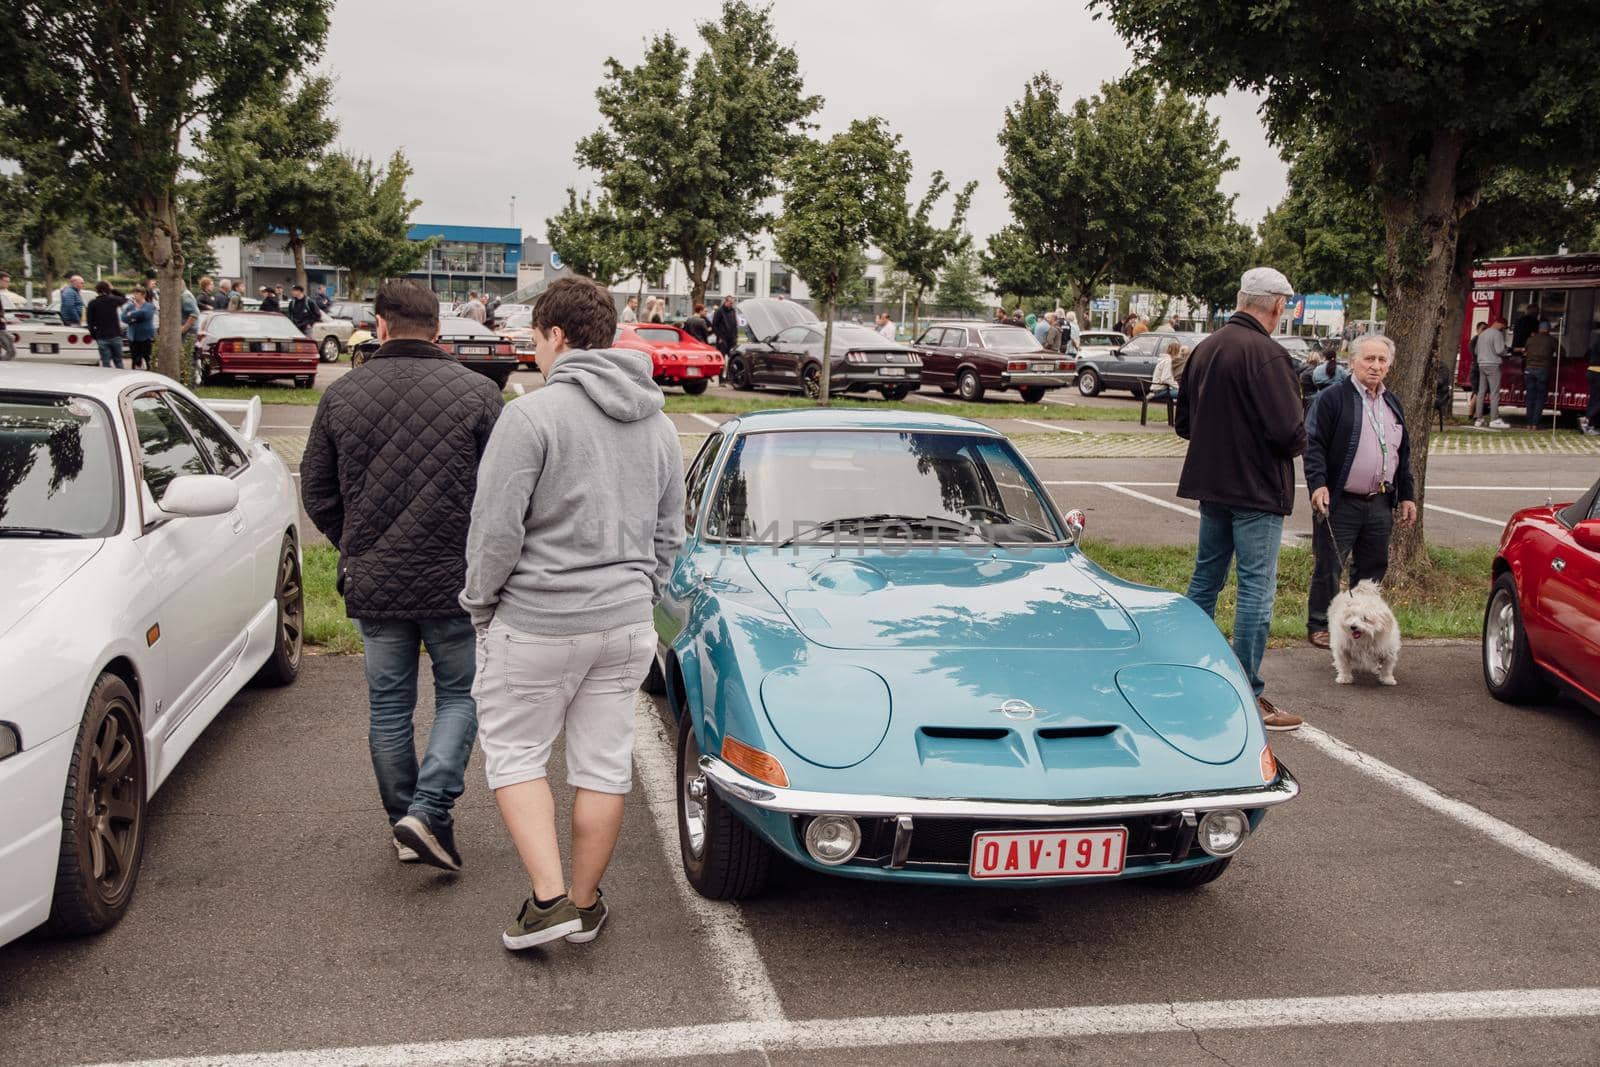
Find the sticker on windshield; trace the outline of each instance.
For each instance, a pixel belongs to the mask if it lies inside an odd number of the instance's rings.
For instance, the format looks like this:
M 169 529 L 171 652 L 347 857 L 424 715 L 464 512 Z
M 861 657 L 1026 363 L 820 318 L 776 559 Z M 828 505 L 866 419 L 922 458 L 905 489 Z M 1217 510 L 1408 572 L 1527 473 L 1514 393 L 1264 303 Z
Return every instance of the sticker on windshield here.
M 92 403 L 76 397 L 69 399 L 65 409 L 69 414 L 77 418 L 88 419 L 94 415 L 95 409 Z

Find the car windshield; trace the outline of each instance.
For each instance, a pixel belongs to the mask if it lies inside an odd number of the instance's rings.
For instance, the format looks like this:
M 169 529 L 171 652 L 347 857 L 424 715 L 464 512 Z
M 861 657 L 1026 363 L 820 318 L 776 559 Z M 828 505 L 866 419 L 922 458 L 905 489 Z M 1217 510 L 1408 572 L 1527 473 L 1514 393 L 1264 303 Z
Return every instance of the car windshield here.
M 771 545 L 830 541 L 875 542 L 881 539 L 968 542 L 1031 543 L 1060 541 L 1060 532 L 1043 494 L 1006 439 L 978 434 L 858 430 L 807 431 L 743 434 L 733 446 L 707 518 L 706 535 L 712 539 Z
M 119 492 L 113 457 L 113 437 L 109 418 L 102 406 L 80 397 L 0 391 L 0 537 L 96 537 L 108 535 L 116 526 Z
M 1014 328 L 990 328 L 981 331 L 983 347 L 994 350 L 1024 352 L 1042 351 L 1043 347 L 1037 339 L 1029 330 Z
M 304 334 L 285 316 L 273 313 L 245 315 L 223 313 L 211 316 L 205 324 L 205 330 L 208 335 L 216 337 L 270 339 L 304 339 Z
M 641 340 L 657 343 L 677 343 L 682 339 L 676 328 L 656 326 L 652 327 L 638 327 L 632 332 Z
M 498 340 L 498 335 L 483 324 L 471 319 L 456 317 L 443 317 L 440 321 L 439 333 L 441 338 L 473 338 L 480 337 Z

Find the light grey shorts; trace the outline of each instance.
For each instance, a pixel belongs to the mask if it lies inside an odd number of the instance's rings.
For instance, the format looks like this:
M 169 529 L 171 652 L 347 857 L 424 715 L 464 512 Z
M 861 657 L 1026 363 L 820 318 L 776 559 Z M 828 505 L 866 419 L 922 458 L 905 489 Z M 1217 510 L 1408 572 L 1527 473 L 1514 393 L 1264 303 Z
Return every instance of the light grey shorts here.
M 478 710 L 479 736 L 486 760 L 488 783 L 492 790 L 545 777 L 552 744 L 565 727 L 567 778 L 571 786 L 620 795 L 630 791 L 636 694 L 654 654 L 656 635 L 649 622 L 573 636 L 532 635 L 511 628 L 496 619 L 478 638 L 477 669 L 473 690 Z

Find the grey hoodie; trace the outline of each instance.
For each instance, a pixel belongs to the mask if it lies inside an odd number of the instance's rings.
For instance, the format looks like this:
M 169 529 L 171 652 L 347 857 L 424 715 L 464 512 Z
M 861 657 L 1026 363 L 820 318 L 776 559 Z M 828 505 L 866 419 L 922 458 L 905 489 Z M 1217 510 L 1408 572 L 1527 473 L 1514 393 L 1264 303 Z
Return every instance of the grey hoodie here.
M 664 397 L 651 379 L 652 361 L 640 352 L 609 349 L 568 351 L 559 358 L 542 389 L 509 403 L 496 425 L 480 465 L 467 547 L 467 573 L 460 602 L 481 629 L 498 616 L 507 626 L 532 634 L 575 635 L 647 621 L 684 535 L 682 459 L 675 428 L 662 412 Z

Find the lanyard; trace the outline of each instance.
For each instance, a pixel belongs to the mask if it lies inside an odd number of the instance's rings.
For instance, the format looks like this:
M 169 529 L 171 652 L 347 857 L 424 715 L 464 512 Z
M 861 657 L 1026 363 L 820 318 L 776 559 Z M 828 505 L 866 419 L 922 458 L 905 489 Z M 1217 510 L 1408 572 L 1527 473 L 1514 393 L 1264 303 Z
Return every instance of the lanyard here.
M 1380 483 L 1387 483 L 1388 448 L 1385 427 L 1376 406 L 1383 403 L 1381 394 L 1369 404 L 1367 391 L 1358 384 L 1357 389 L 1360 394 L 1364 412 L 1373 428 L 1380 448 Z

